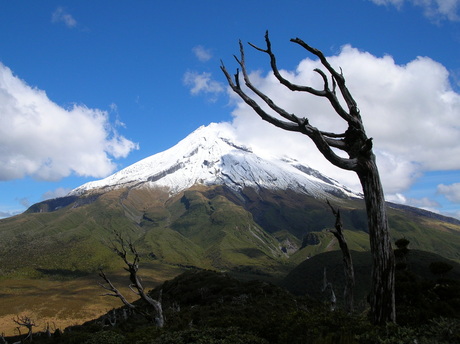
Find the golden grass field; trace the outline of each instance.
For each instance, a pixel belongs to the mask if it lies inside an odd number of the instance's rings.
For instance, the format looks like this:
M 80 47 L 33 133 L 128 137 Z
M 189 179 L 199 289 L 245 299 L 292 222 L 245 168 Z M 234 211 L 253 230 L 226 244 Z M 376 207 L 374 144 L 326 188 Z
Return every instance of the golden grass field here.
M 34 320 L 37 326 L 34 331 L 40 331 L 45 329 L 48 324 L 52 332 L 57 328 L 63 329 L 69 326 L 80 324 L 86 321 L 94 319 L 104 314 L 111 309 L 122 306 L 121 300 L 113 297 L 102 296 L 106 291 L 97 284 L 103 281 L 95 274 L 94 276 L 84 277 L 68 280 L 36 279 L 0 279 L 0 333 L 7 336 L 18 334 L 17 326 L 12 319 L 24 314 Z M 148 268 L 140 270 L 140 276 L 143 277 L 144 287 L 148 290 L 152 289 L 162 282 L 172 278 L 182 272 L 176 267 L 160 267 L 156 265 L 154 269 Z M 127 287 L 129 281 L 126 274 L 119 272 L 117 274 L 107 273 L 111 280 L 124 294 L 130 301 L 137 298 Z M 21 328 L 22 333 L 27 330 Z

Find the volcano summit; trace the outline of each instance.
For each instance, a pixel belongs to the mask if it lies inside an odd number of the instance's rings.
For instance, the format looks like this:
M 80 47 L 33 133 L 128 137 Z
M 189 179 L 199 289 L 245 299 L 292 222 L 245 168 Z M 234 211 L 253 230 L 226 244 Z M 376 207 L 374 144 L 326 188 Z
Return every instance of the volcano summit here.
M 258 189 L 262 188 L 276 190 L 284 190 L 289 189 L 319 198 L 324 198 L 331 194 L 347 198 L 362 196 L 317 171 L 288 157 L 277 157 L 263 158 L 257 155 L 250 149 L 237 141 L 231 127 L 225 124 L 213 123 L 199 128 L 172 148 L 144 159 L 104 179 L 85 184 L 73 190 L 69 195 L 81 195 L 88 192 L 104 191 L 127 187 L 132 188 L 161 186 L 167 188 L 171 195 L 176 194 L 197 184 L 206 186 L 217 185 L 225 185 L 235 191 L 248 187 Z

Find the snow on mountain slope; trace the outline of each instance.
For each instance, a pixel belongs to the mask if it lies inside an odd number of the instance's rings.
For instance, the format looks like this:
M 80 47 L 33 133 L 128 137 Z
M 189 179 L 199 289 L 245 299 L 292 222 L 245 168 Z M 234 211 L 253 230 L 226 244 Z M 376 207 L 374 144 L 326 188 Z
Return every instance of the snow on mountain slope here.
M 104 179 L 87 183 L 71 191 L 70 195 L 79 195 L 89 191 L 104 191 L 124 187 L 151 187 L 160 186 L 169 188 L 171 194 L 175 194 L 196 184 L 209 185 L 215 185 L 224 184 L 235 190 L 247 187 L 278 189 L 291 189 L 317 197 L 332 194 L 348 197 L 361 197 L 361 195 L 353 192 L 337 182 L 306 166 L 293 159 L 282 157 L 263 158 L 253 153 L 251 149 L 242 145 L 237 142 L 232 128 L 226 124 L 211 123 L 207 126 L 202 126 L 171 148 L 167 150 L 144 159 Z

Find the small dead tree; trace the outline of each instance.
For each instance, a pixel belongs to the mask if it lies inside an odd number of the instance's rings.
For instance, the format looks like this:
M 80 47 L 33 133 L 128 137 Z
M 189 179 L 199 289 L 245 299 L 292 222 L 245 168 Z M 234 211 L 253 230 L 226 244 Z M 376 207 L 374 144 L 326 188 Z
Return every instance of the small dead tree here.
M 245 85 L 272 110 L 278 115 L 274 116 L 265 111 L 257 102 L 246 93 L 241 86 L 238 69 L 233 79 L 222 62 L 221 68 L 232 90 L 264 120 L 282 129 L 303 134 L 310 138 L 325 158 L 334 165 L 342 169 L 353 171 L 357 174 L 362 186 L 366 207 L 373 266 L 372 273 L 372 282 L 370 295 L 371 319 L 374 324 L 383 324 L 390 321 L 395 322 L 395 261 L 390 239 L 384 194 L 374 153 L 372 139 L 367 137 L 357 104 L 346 85 L 344 76 L 333 68 L 321 51 L 310 46 L 299 38 L 290 40 L 317 57 L 327 71 L 328 75 L 322 69 L 315 69 L 323 81 L 323 89 L 317 89 L 307 86 L 294 84 L 282 76 L 278 69 L 276 61 L 267 32 L 265 36 L 266 50 L 249 43 L 253 48 L 268 55 L 273 73 L 280 83 L 292 91 L 303 92 L 327 99 L 336 113 L 349 126 L 344 133 L 337 133 L 322 131 L 312 125 L 307 118 L 297 116 L 280 107 L 271 99 L 252 84 L 246 68 L 244 49 L 240 40 L 240 57 L 235 58 L 241 69 Z M 349 157 L 343 157 L 335 152 L 337 150 L 346 153 Z M 346 106 L 340 101 L 339 96 L 343 99 Z
M 20 333 L 19 327 L 26 327 L 28 331 L 27 335 L 24 340 L 25 342 L 28 338 L 31 343 L 33 339 L 32 335 L 33 333 L 33 327 L 36 327 L 35 321 L 33 321 L 30 317 L 26 316 L 18 316 L 12 320 L 18 325 L 19 325 L 18 330 Z
M 334 208 L 327 199 L 327 204 L 330 206 L 331 210 L 335 217 L 335 230 L 330 231 L 335 237 L 339 243 L 340 248 L 342 252 L 342 256 L 344 271 L 345 280 L 344 293 L 344 297 L 345 311 L 348 313 L 352 313 L 354 310 L 354 293 L 353 291 L 355 283 L 354 272 L 353 264 L 351 254 L 347 243 L 343 233 L 343 224 L 341 219 L 340 210 Z
M 116 254 L 123 260 L 126 266 L 124 269 L 129 273 L 130 284 L 129 285 L 130 290 L 137 295 L 151 307 L 153 308 L 155 315 L 153 318 L 158 327 L 164 327 L 164 320 L 162 306 L 162 293 L 160 290 L 160 295 L 158 300 L 153 299 L 145 290 L 140 278 L 138 274 L 140 257 L 133 243 L 129 240 L 126 242 L 119 232 L 114 233 L 116 240 L 111 242 L 111 247 Z M 121 292 L 117 289 L 106 275 L 101 268 L 99 275 L 105 282 L 105 284 L 99 283 L 101 287 L 109 291 L 110 292 L 103 295 L 106 296 L 110 296 L 118 298 L 128 307 L 138 313 L 141 314 L 147 318 L 152 318 L 151 314 L 142 310 L 140 306 L 135 305 L 127 300 Z M 132 255 L 133 257 L 132 261 L 130 261 L 128 255 Z
M 330 306 L 330 310 L 333 311 L 335 310 L 336 306 L 336 298 L 332 283 L 327 281 L 327 271 L 326 267 L 324 267 L 323 274 L 323 283 L 322 290 L 320 291 L 324 292 L 329 289 L 330 291 L 330 300 L 329 298 Z
M 51 326 L 49 322 L 47 322 L 43 330 L 43 332 L 47 337 L 51 337 L 52 335 L 52 331 L 55 332 L 57 328 L 55 323 L 53 321 L 53 326 Z M 52 329 L 53 328 L 55 329 Z

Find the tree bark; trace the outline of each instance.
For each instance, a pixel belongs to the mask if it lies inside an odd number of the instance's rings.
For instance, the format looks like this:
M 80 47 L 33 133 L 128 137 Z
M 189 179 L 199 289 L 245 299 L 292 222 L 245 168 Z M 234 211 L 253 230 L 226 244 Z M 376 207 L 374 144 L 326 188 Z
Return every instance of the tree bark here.
M 322 292 L 325 292 L 329 287 L 330 291 L 330 295 L 329 299 L 330 305 L 330 311 L 335 311 L 336 305 L 336 301 L 337 301 L 333 287 L 332 283 L 327 281 L 327 271 L 326 267 L 324 267 L 323 272 L 323 283 Z
M 343 233 L 343 226 L 340 213 L 340 210 L 335 210 L 328 200 L 327 202 L 336 218 L 335 225 L 335 230 L 331 231 L 338 241 L 342 253 L 342 257 L 344 270 L 345 283 L 344 288 L 344 299 L 345 311 L 350 314 L 354 311 L 354 287 L 355 283 L 354 272 L 353 264 L 351 254 L 347 243 Z
M 366 159 L 360 162 L 360 167 L 357 171 L 363 190 L 367 213 L 370 243 L 372 258 L 372 274 L 370 298 L 369 300 L 371 308 L 371 321 L 375 324 L 383 324 L 389 321 L 396 322 L 395 305 L 395 260 L 390 238 L 383 190 L 378 171 L 373 154 L 370 159 Z
M 246 70 L 244 49 L 240 40 L 240 58 L 234 57 L 240 66 L 245 86 L 252 91 L 272 110 L 276 113 L 276 117 L 268 113 L 252 98 L 242 89 L 239 77 L 239 69 L 232 79 L 222 62 L 221 68 L 232 90 L 264 120 L 284 130 L 299 132 L 309 137 L 327 160 L 339 168 L 356 172 L 362 185 L 367 211 L 371 251 L 373 259 L 372 288 L 370 293 L 371 317 L 374 324 L 380 325 L 390 321 L 395 322 L 394 255 L 390 241 L 383 189 L 372 149 L 373 145 L 372 139 L 367 137 L 357 104 L 347 87 L 342 71 L 338 72 L 331 66 L 323 53 L 319 50 L 310 46 L 299 38 L 290 40 L 299 45 L 318 58 L 329 74 L 329 76 L 319 68 L 313 70 L 320 75 L 323 81 L 323 89 L 315 89 L 311 87 L 294 84 L 283 77 L 277 67 L 276 61 L 267 32 L 265 36 L 266 50 L 250 44 L 255 49 L 267 54 L 270 58 L 270 64 L 274 75 L 280 83 L 292 91 L 304 92 L 315 96 L 327 98 L 335 112 L 349 125 L 345 133 L 334 133 L 322 131 L 310 124 L 308 118 L 301 118 L 281 108 L 266 95 L 253 85 Z M 336 153 L 336 149 L 348 154 L 348 159 Z M 339 94 L 346 103 L 346 108 L 339 99 Z

